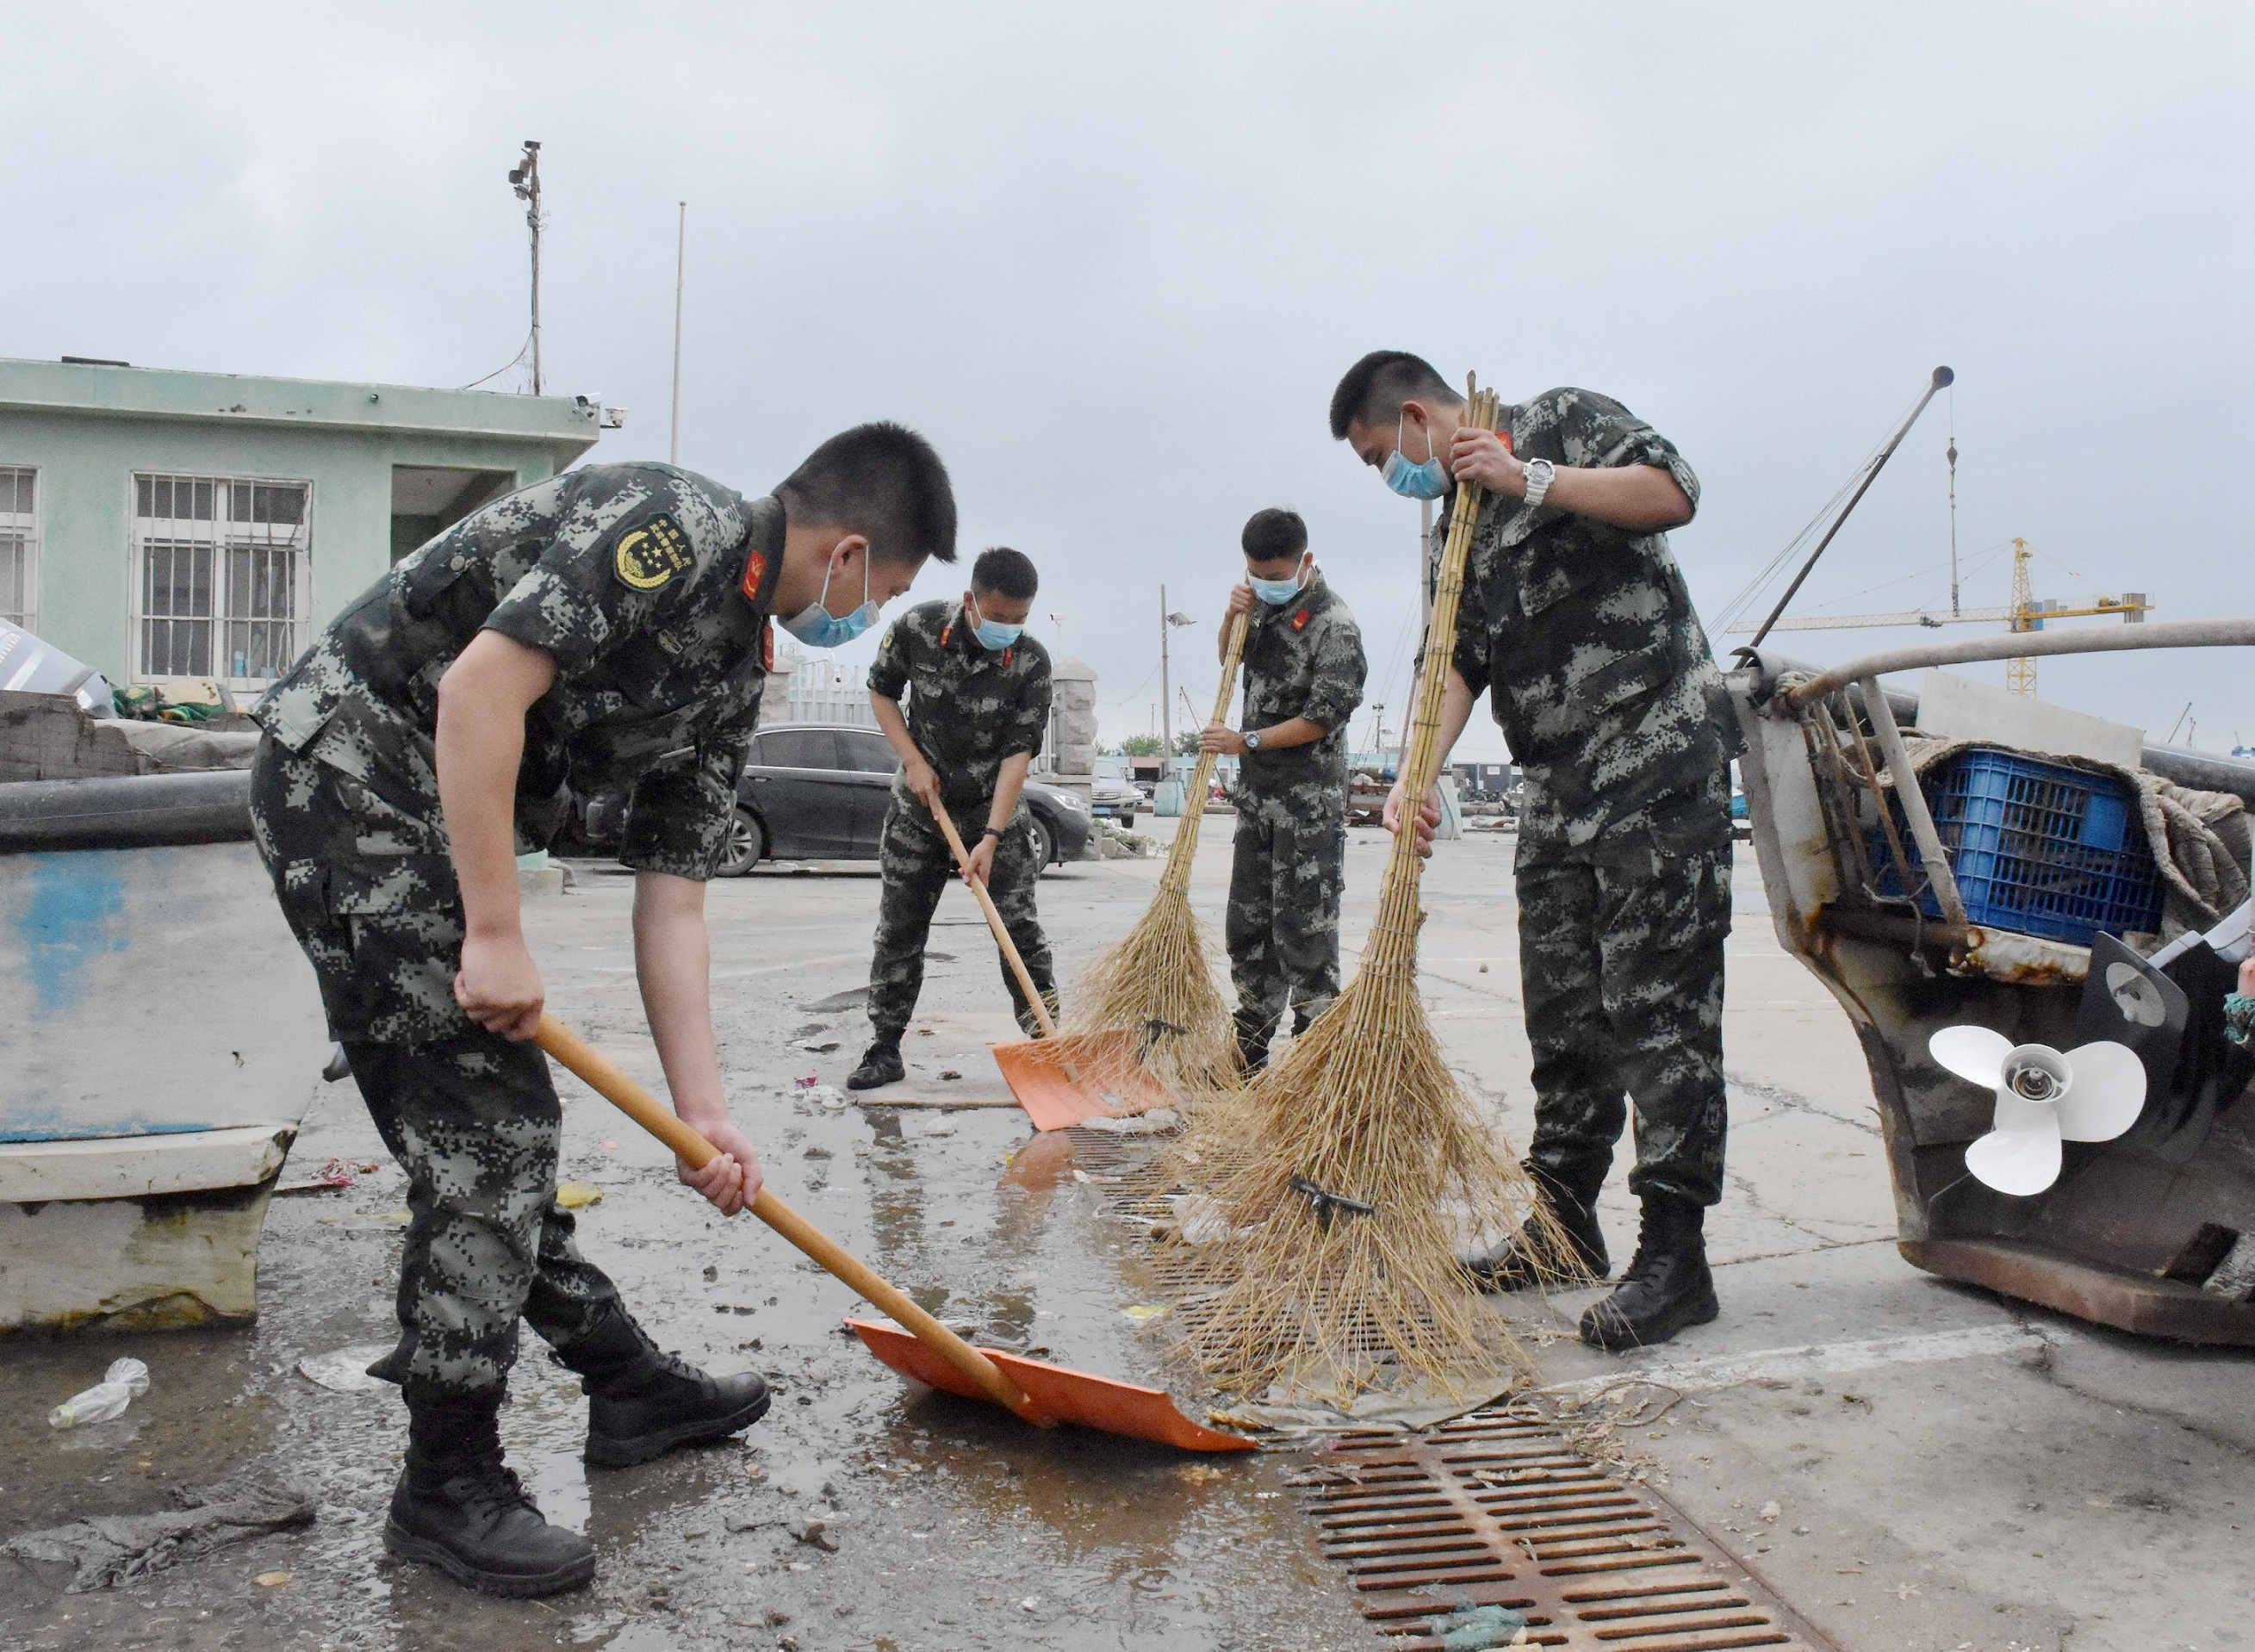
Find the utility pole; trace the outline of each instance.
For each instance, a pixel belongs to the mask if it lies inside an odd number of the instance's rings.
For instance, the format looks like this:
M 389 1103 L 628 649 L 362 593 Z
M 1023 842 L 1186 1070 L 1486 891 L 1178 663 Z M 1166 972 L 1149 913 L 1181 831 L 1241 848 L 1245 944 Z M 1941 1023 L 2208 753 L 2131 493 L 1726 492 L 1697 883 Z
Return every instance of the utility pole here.
M 1174 744 L 1171 733 L 1171 691 L 1168 633 L 1172 629 L 1196 623 L 1188 615 L 1168 609 L 1164 585 L 1161 586 L 1162 696 L 1160 703 L 1162 746 L 1161 763 L 1161 785 L 1172 783 L 1175 774 Z M 1155 813 L 1164 812 L 1155 798 Z
M 1162 693 L 1160 702 L 1162 736 L 1160 784 L 1170 783 L 1174 775 L 1173 744 L 1171 735 L 1171 694 L 1170 678 L 1169 649 L 1170 615 L 1167 605 L 1165 587 L 1163 583 L 1161 589 Z
M 537 168 L 540 144 L 535 140 L 523 140 L 522 157 L 518 165 L 507 175 L 517 196 L 528 203 L 527 219 L 530 245 L 530 344 L 533 395 L 542 394 L 539 295 L 541 214 L 540 209 L 540 186 Z
M 684 278 L 685 267 L 685 200 L 678 203 L 679 213 L 678 230 L 676 307 L 673 346 L 671 418 L 669 444 L 669 464 L 678 464 L 680 389 Z
M 1960 592 L 1955 497 L 1955 474 L 1958 453 L 1954 436 L 1954 390 L 1951 397 L 1950 429 L 1946 453 L 1948 467 L 1948 487 L 1951 612 L 1954 616 L 1960 613 Z

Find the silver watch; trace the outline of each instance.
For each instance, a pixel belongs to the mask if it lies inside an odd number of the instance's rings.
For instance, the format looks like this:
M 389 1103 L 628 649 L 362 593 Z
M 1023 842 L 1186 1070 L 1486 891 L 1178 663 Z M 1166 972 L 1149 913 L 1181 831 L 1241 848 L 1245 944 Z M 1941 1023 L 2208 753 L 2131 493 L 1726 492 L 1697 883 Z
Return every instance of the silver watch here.
M 1540 507 L 1555 478 L 1556 466 L 1547 459 L 1538 458 L 1526 462 L 1523 467 L 1526 480 L 1525 503 L 1530 507 Z
M 1257 751 L 1261 749 L 1261 735 L 1256 731 L 1247 731 L 1243 737 L 1245 748 L 1249 751 Z

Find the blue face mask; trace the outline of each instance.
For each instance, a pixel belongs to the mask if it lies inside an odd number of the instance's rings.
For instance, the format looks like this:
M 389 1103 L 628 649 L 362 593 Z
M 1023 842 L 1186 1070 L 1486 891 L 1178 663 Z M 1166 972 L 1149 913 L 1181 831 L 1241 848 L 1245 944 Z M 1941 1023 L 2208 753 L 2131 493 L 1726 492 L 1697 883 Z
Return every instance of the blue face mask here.
M 1007 624 L 987 620 L 980 610 L 974 594 L 970 597 L 971 609 L 975 621 L 973 630 L 977 641 L 989 651 L 999 651 L 1014 645 L 1022 634 L 1024 628 L 1022 624 Z
M 1247 582 L 1256 597 L 1265 604 L 1274 607 L 1282 607 L 1291 602 L 1301 593 L 1306 565 L 1303 561 L 1303 569 L 1288 580 L 1265 580 L 1248 576 Z
M 1397 416 L 1397 446 L 1386 462 L 1380 474 L 1385 485 L 1401 496 L 1421 500 L 1436 500 L 1446 494 L 1451 478 L 1430 447 L 1430 434 L 1428 431 L 1429 459 L 1422 464 L 1412 465 L 1402 453 L 1401 445 L 1403 434 L 1403 416 Z
M 870 595 L 868 552 L 865 548 L 865 588 L 863 603 L 843 619 L 828 612 L 825 604 L 830 573 L 826 567 L 823 589 L 816 602 L 781 624 L 790 636 L 811 647 L 826 650 L 844 645 L 865 633 L 878 616 L 880 606 Z

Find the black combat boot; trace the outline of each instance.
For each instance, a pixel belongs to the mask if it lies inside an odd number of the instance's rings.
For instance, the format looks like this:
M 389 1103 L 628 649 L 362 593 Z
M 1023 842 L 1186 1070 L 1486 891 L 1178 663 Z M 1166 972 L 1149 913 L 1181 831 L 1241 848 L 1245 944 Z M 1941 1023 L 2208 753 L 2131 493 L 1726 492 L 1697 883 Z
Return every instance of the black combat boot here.
M 488 1594 L 514 1599 L 545 1596 L 588 1585 L 596 1567 L 594 1546 L 581 1535 L 547 1523 L 514 1473 L 504 1466 L 497 1430 L 498 1394 L 481 1397 L 424 1395 L 410 1391 L 410 1445 L 405 1466 L 393 1494 L 383 1540 L 387 1551 L 398 1557 L 439 1567 L 464 1585 Z
M 1248 1084 L 1266 1068 L 1269 1057 L 1269 1044 L 1274 1033 L 1274 1023 L 1253 1022 L 1240 1014 L 1233 1021 L 1241 1076 Z
M 614 1305 L 606 1310 L 590 1335 L 556 1353 L 561 1363 L 580 1374 L 591 1403 L 585 1459 L 599 1466 L 622 1466 L 646 1461 L 678 1447 L 718 1440 L 741 1431 L 760 1419 L 769 1407 L 769 1386 L 756 1372 L 714 1378 L 653 1345 L 625 1309 Z
M 1511 1240 L 1465 1261 L 1465 1269 L 1484 1291 L 1514 1291 L 1537 1285 L 1570 1283 L 1580 1277 L 1602 1281 L 1609 1269 L 1609 1256 L 1595 1209 L 1595 1196 L 1604 1175 L 1584 1179 L 1586 1192 L 1529 1163 L 1528 1169 L 1566 1242 L 1563 1249 L 1532 1219 Z
M 889 1037 L 880 1036 L 872 1042 L 859 1065 L 847 1080 L 847 1087 L 856 1092 L 901 1081 L 906 1077 L 901 1051 L 898 1034 Z
M 1686 1327 L 1714 1320 L 1720 1311 L 1703 1243 L 1704 1206 L 1661 1194 L 1643 1199 L 1639 1245 L 1633 1260 L 1612 1295 L 1584 1311 L 1578 1333 L 1587 1344 L 1613 1351 L 1667 1341 Z

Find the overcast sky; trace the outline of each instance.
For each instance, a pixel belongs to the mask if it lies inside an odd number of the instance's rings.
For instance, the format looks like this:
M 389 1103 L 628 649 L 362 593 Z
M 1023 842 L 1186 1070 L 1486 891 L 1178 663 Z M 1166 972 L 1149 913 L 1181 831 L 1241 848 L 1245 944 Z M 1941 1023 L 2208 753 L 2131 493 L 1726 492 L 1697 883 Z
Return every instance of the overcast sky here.
M 1 175 L 0 355 L 120 356 L 143 365 L 453 386 L 508 362 L 524 335 L 524 222 L 504 177 L 525 137 L 544 143 L 547 384 L 631 409 L 594 459 L 665 455 L 677 200 L 690 201 L 682 462 L 761 492 L 835 428 L 875 416 L 905 419 L 935 439 L 956 477 L 966 549 L 1015 544 L 1041 565 L 1040 634 L 1097 666 L 1107 739 L 1146 727 L 1154 712 L 1158 588 L 1197 616 L 1177 678 L 1204 713 L 1213 692 L 1212 629 L 1254 509 L 1293 504 L 1364 627 L 1376 701 L 1407 699 L 1416 508 L 1387 494 L 1325 430 L 1329 390 L 1363 350 L 1404 347 L 1518 397 L 1564 382 L 1613 394 L 1676 441 L 1705 484 L 1699 517 L 1674 539 L 1703 612 L 1718 611 L 1887 432 L 1938 362 L 1958 371 L 1829 554 L 1799 607 L 1886 610 L 1946 601 L 1945 438 L 1955 419 L 1967 602 L 2005 601 L 2013 534 L 2039 547 L 2039 595 L 2145 588 L 2167 619 L 2255 611 L 2250 535 L 2251 33 L 2246 4 L 1597 5 L 1567 12 L 1494 4 L 1061 7 L 487 4 L 461 0 L 331 15 L 304 6 L 11 8 Z M 2189 699 L 2202 746 L 2255 741 L 2255 671 L 2221 651 L 2043 664 L 2045 696 L 2166 732 Z M 1802 657 L 1830 661 L 1905 638 L 1871 629 L 1789 638 Z M 915 595 L 951 594 L 961 577 L 934 567 Z M 1484 716 L 1461 755 L 1500 754 Z

